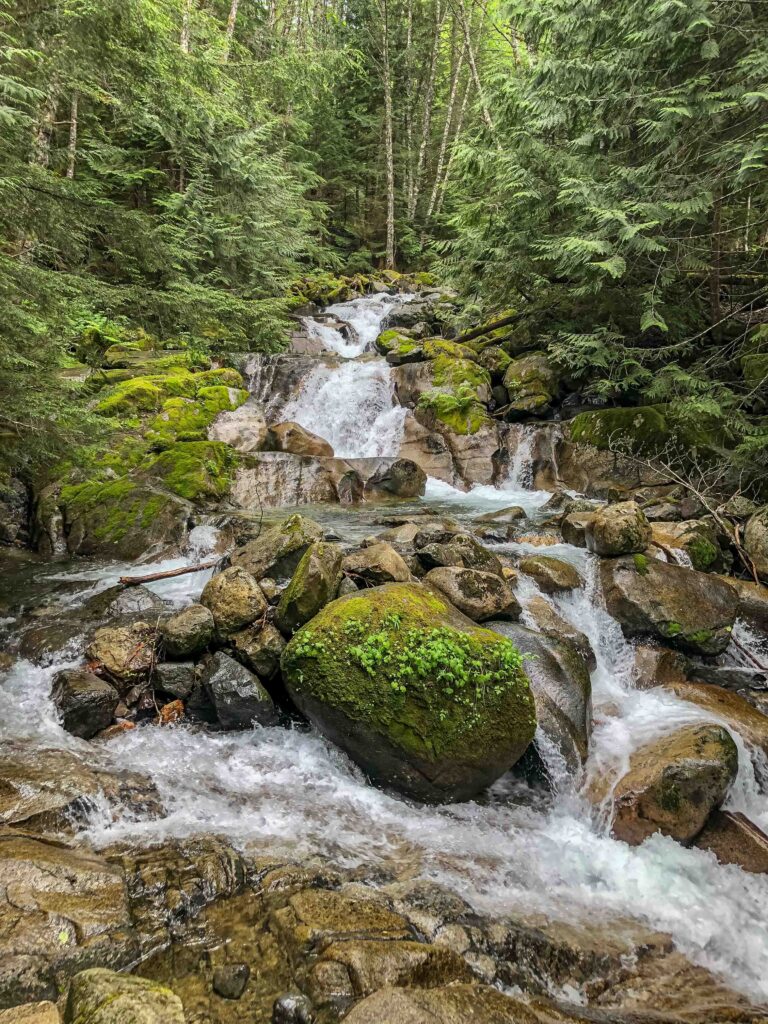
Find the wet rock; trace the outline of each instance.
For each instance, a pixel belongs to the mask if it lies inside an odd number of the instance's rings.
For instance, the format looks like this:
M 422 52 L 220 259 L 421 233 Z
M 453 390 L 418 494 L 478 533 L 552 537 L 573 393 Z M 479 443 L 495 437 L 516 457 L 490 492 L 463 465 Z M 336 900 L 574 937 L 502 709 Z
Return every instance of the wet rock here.
M 739 598 L 738 617 L 743 619 L 752 627 L 768 633 L 768 587 L 763 584 L 734 577 L 720 577 L 736 590 Z
M 492 511 L 484 514 L 476 518 L 475 522 L 479 523 L 513 525 L 527 518 L 526 514 L 523 508 L 519 506 L 510 506 L 504 508 Z
M 666 689 L 681 699 L 695 704 L 709 712 L 739 733 L 747 743 L 756 748 L 768 757 L 768 716 L 759 711 L 740 695 L 711 684 L 694 682 L 673 682 L 665 684 Z
M 550 410 L 559 390 L 559 378 L 547 354 L 542 351 L 534 351 L 512 360 L 504 373 L 503 384 L 509 395 L 510 413 L 519 416 L 545 416 Z
M 275 579 L 290 577 L 310 544 L 323 539 L 323 528 L 310 519 L 295 513 L 279 525 L 265 531 L 235 551 L 232 557 L 233 564 L 244 568 L 258 580 L 265 576 Z
M 430 430 L 420 422 L 409 412 L 405 419 L 403 435 L 399 453 L 400 458 L 412 461 L 420 467 L 426 475 L 452 484 L 455 477 L 452 453 L 444 437 L 436 431 Z
M 587 548 L 587 528 L 594 518 L 595 512 L 568 513 L 563 519 L 560 525 L 561 534 L 565 542 L 574 546 L 582 548 Z
M 422 496 L 425 492 L 427 476 L 425 472 L 416 462 L 401 457 L 388 465 L 384 465 L 369 476 L 365 483 L 365 494 L 370 495 L 381 493 L 396 496 L 402 498 L 412 498 Z
M 0 1010 L 0 1024 L 60 1024 L 60 1017 L 55 1004 L 49 1001 L 45 1001 L 13 1007 L 7 1010 Z
M 239 564 L 231 567 L 216 575 L 204 586 L 199 602 L 208 609 L 212 615 L 218 636 L 224 638 L 262 618 L 266 613 L 268 605 L 254 575 Z
M 705 723 L 684 727 L 647 744 L 631 754 L 628 771 L 617 783 L 611 795 L 614 836 L 632 845 L 638 845 L 656 831 L 685 843 L 691 842 L 702 829 L 711 811 L 719 807 L 736 776 L 738 765 L 737 748 L 728 731 L 721 726 Z M 603 788 L 608 780 L 603 780 L 603 787 L 599 784 L 591 790 L 593 798 L 604 798 Z
M 418 584 L 389 584 L 333 601 L 289 642 L 282 659 L 283 675 L 294 702 L 321 731 L 341 747 L 376 780 L 415 797 L 431 801 L 465 799 L 479 792 L 515 763 L 532 738 L 535 727 L 533 699 L 513 645 L 477 626 L 432 591 Z M 449 680 L 443 670 L 447 657 L 454 663 L 454 675 Z M 477 693 L 475 683 L 483 673 L 491 676 Z
M 83 631 L 84 625 L 82 621 L 62 620 L 24 628 L 18 644 L 18 652 L 19 656 L 36 664 L 48 665 L 60 661 L 62 652 L 73 653 L 82 650 Z
M 137 810 L 149 816 L 161 814 L 162 806 L 153 784 L 138 773 L 118 770 L 90 754 L 88 764 L 77 755 L 69 751 L 29 748 L 23 744 L 6 742 L 0 754 L 0 824 L 37 832 L 68 832 L 85 819 L 100 801 L 117 808 L 129 803 Z
M 276 624 L 284 635 L 289 636 L 311 619 L 330 601 L 335 598 L 342 575 L 342 554 L 340 545 L 319 541 L 310 545 L 302 557 L 290 582 L 282 594 L 275 613 Z
M 378 541 L 346 556 L 343 561 L 343 573 L 364 586 L 372 587 L 391 582 L 408 582 L 412 577 L 408 565 L 391 545 L 383 541 Z
M 311 1002 L 308 997 L 302 994 L 286 994 L 279 997 L 273 1005 L 271 1024 L 314 1024 L 314 1011 Z
M 607 610 L 619 621 L 626 636 L 652 636 L 683 652 L 706 655 L 721 654 L 728 646 L 738 607 L 737 595 L 733 588 L 712 576 L 638 555 L 602 561 L 601 575 Z
M 518 564 L 519 570 L 528 576 L 532 577 L 542 592 L 546 594 L 553 594 L 572 590 L 581 586 L 582 580 L 576 568 L 570 563 L 554 557 L 545 555 L 524 557 Z
M 216 628 L 213 615 L 209 609 L 202 604 L 192 604 L 161 622 L 160 632 L 166 654 L 173 658 L 186 658 L 203 650 L 212 642 Z
M 268 622 L 264 624 L 251 626 L 230 636 L 229 641 L 234 656 L 262 679 L 271 680 L 279 670 L 280 659 L 286 643 L 280 632 Z
M 17 477 L 7 477 L 0 479 L 0 544 L 5 545 L 24 544 L 29 538 L 29 521 L 30 501 L 25 485 Z
M 315 434 L 293 421 L 288 421 L 273 425 L 269 432 L 269 443 L 274 450 L 303 456 L 322 457 L 334 457 L 333 447 L 321 437 Z
M 509 620 L 518 620 L 520 613 L 520 606 L 508 582 L 494 573 L 456 567 L 439 567 L 428 572 L 423 580 L 424 584 L 436 588 L 460 611 L 475 622 L 482 622 L 490 619 Z
M 617 556 L 641 552 L 646 549 L 651 539 L 651 527 L 639 506 L 635 502 L 630 501 L 606 506 L 596 511 L 588 521 L 585 528 L 586 545 L 589 550 L 602 556 Z
M 121 974 L 98 967 L 77 973 L 71 981 L 65 1013 L 65 1024 L 147 1024 L 185 1024 L 184 1010 L 180 999 L 169 989 L 155 982 L 133 975 Z
M 693 568 L 705 572 L 721 571 L 724 566 L 724 553 L 719 544 L 718 531 L 712 520 L 702 519 L 698 520 L 676 522 L 662 521 L 653 522 L 652 530 L 652 543 L 660 547 L 668 554 L 675 555 L 676 551 L 682 551 L 688 558 Z
M 413 538 L 412 544 L 415 549 L 420 549 L 429 544 L 441 544 L 450 542 L 456 535 L 468 535 L 465 527 L 455 519 L 448 517 L 441 518 L 431 518 L 416 524 L 418 528 Z
M 184 701 L 189 696 L 195 686 L 195 664 L 191 661 L 184 662 L 167 662 L 159 663 L 155 666 L 152 678 L 154 688 Z
M 239 1000 L 244 992 L 250 976 L 250 968 L 246 963 L 221 965 L 214 969 L 212 984 L 214 992 L 222 998 L 233 1000 Z
M 566 640 L 575 647 L 591 671 L 596 667 L 596 658 L 588 637 L 580 631 L 559 614 L 545 598 L 538 594 L 526 601 L 525 608 L 527 624 L 533 624 L 537 631 L 554 640 Z
M 165 606 L 162 600 L 147 587 L 142 585 L 126 587 L 119 584 L 102 591 L 88 600 L 83 607 L 84 614 L 96 618 L 113 619 L 125 616 L 144 616 L 149 620 L 155 619 L 165 611 Z
M 477 356 L 478 363 L 486 369 L 491 375 L 491 379 L 496 383 L 500 382 L 503 378 L 505 373 L 511 362 L 510 356 L 502 349 L 498 346 L 494 345 L 490 345 L 482 349 Z
M 635 645 L 635 684 L 638 689 L 646 689 L 674 682 L 684 682 L 687 678 L 687 662 L 685 657 L 680 653 L 659 645 L 647 643 L 640 643 Z
M 428 543 L 417 550 L 418 558 L 426 569 L 453 566 L 493 573 L 502 577 L 502 565 L 498 558 L 479 543 L 475 538 L 468 535 L 460 534 L 443 543 Z
M 255 675 L 241 664 L 221 651 L 207 657 L 201 665 L 200 679 L 213 705 L 218 720 L 224 729 L 250 729 L 254 722 L 264 726 L 276 725 L 278 719 L 277 712 L 269 695 Z
M 537 1019 L 525 1005 L 501 993 L 498 989 L 483 985 L 456 984 L 438 988 L 402 988 L 390 987 L 382 989 L 358 1003 L 344 1019 L 349 1024 L 425 1024 L 479 1024 L 536 1024 Z
M 114 682 L 121 694 L 125 693 L 131 686 L 146 679 L 154 663 L 157 640 L 157 632 L 154 627 L 144 622 L 136 622 L 129 626 L 105 626 L 96 630 L 86 650 L 86 657 L 90 665 L 95 666 L 96 670 Z
M 63 728 L 68 732 L 83 739 L 89 739 L 111 723 L 119 698 L 118 692 L 111 684 L 85 669 L 75 669 L 61 671 L 54 677 L 51 697 L 61 716 Z
M 694 845 L 699 848 L 713 852 L 721 864 L 736 864 L 744 870 L 760 874 L 768 874 L 768 836 L 742 813 L 721 810 L 717 810 L 710 815 L 702 831 L 698 834 Z
M 495 471 L 495 463 L 501 448 L 498 426 L 495 421 L 485 418 L 476 424 L 470 423 L 475 429 L 463 431 L 449 429 L 446 425 L 440 425 L 439 429 L 443 434 L 452 453 L 457 478 L 469 487 L 475 484 L 488 485 L 494 483 Z
M 154 724 L 162 726 L 167 726 L 176 724 L 184 719 L 185 715 L 185 710 L 184 703 L 178 699 L 161 706 Z
M 122 871 L 99 856 L 55 843 L 7 832 L 0 842 L 0 1007 L 36 1000 L 56 1000 L 68 977 L 94 962 L 125 969 L 136 956 L 137 946 L 132 931 Z
M 575 774 L 586 760 L 591 730 L 591 682 L 586 662 L 573 645 L 562 639 L 558 640 L 537 634 L 520 624 L 492 623 L 488 627 L 509 638 L 522 653 L 529 656 L 524 663 L 535 701 L 538 727 L 561 754 L 570 770 Z
M 267 423 L 263 410 L 257 401 L 250 399 L 236 409 L 219 414 L 209 429 L 208 434 L 209 440 L 223 442 L 240 452 L 249 453 L 260 451 L 266 445 L 268 433 Z
M 752 562 L 759 577 L 764 583 L 768 583 L 768 506 L 749 518 L 745 528 L 743 542 L 745 550 Z
M 241 456 L 230 491 L 230 500 L 239 507 L 256 512 L 264 508 L 295 506 L 311 503 L 339 503 L 340 497 L 335 475 L 330 469 L 328 464 L 331 460 L 280 452 L 260 452 Z

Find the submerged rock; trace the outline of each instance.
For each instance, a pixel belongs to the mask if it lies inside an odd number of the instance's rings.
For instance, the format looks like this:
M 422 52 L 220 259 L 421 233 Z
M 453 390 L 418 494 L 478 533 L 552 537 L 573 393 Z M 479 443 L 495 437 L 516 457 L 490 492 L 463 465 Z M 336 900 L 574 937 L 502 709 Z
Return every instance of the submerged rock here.
M 119 694 L 111 684 L 85 669 L 60 671 L 54 678 L 51 697 L 62 717 L 62 726 L 67 732 L 84 739 L 89 739 L 111 723 L 119 700 Z
M 649 635 L 687 653 L 713 655 L 722 653 L 729 643 L 738 607 L 737 593 L 730 585 L 710 575 L 666 563 L 638 554 L 633 557 L 606 560 L 601 563 L 601 575 L 607 610 L 619 621 L 625 634 L 630 637 Z
M 240 999 L 244 992 L 250 976 L 250 968 L 246 963 L 222 965 L 214 969 L 212 984 L 214 992 L 222 998 L 234 1000 Z
M 605 506 L 592 514 L 585 524 L 585 536 L 587 549 L 601 556 L 617 556 L 643 552 L 647 547 L 651 539 L 651 527 L 639 506 L 633 500 Z
M 523 1004 L 492 987 L 484 985 L 457 984 L 438 988 L 408 988 L 390 987 L 382 989 L 357 1004 L 345 1019 L 350 1024 L 390 1024 L 466 1024 L 471 1021 L 475 1024 L 537 1024 L 537 1017 Z
M 200 603 L 209 610 L 214 620 L 216 631 L 220 638 L 224 638 L 263 617 L 267 610 L 268 604 L 254 576 L 240 565 L 235 565 L 212 577 L 205 586 L 200 597 Z
M 88 600 L 83 607 L 83 612 L 95 618 L 113 619 L 125 616 L 143 616 L 150 619 L 163 613 L 166 607 L 163 601 L 146 586 L 140 585 L 126 587 L 119 584 L 102 591 Z
M 481 791 L 516 762 L 531 741 L 535 728 L 534 703 L 518 652 L 508 640 L 475 626 L 442 598 L 418 584 L 390 584 L 335 600 L 293 637 L 282 656 L 283 677 L 296 704 L 320 730 L 340 746 L 376 780 L 428 801 L 463 800 Z
M 185 1024 L 184 1010 L 180 999 L 171 990 L 152 981 L 133 975 L 123 974 L 100 968 L 92 968 L 75 975 L 71 981 L 65 1014 L 65 1024 Z
M 215 631 L 214 617 L 209 609 L 202 604 L 192 604 L 161 622 L 160 631 L 166 653 L 173 658 L 185 658 L 204 650 L 212 641 Z
M 310 544 L 323 539 L 323 529 L 315 521 L 295 513 L 280 524 L 265 531 L 236 550 L 232 557 L 233 565 L 240 566 L 252 574 L 257 580 L 267 576 L 274 579 L 290 577 Z
M 277 713 L 271 698 L 256 676 L 241 664 L 221 651 L 207 657 L 202 664 L 200 679 L 210 697 L 219 722 L 224 729 L 250 729 L 255 722 L 264 726 L 276 725 L 278 718 Z
M 711 814 L 703 829 L 696 838 L 695 845 L 699 848 L 711 851 L 722 864 L 736 864 L 744 870 L 754 873 L 768 874 L 768 836 L 742 813 L 718 810 Z
M 303 555 L 289 584 L 282 593 L 275 614 L 276 625 L 284 635 L 289 636 L 311 619 L 330 601 L 335 598 L 342 578 L 342 554 L 340 545 L 319 541 L 310 546 Z
M 577 629 L 555 610 L 546 598 L 537 594 L 528 600 L 525 605 L 526 618 L 534 625 L 537 631 L 554 640 L 565 640 L 572 644 L 584 659 L 591 672 L 596 666 L 596 656 L 589 639 L 585 634 Z
M 438 567 L 427 573 L 423 580 L 424 584 L 437 588 L 457 609 L 475 622 L 482 622 L 490 619 L 517 620 L 520 614 L 520 606 L 509 584 L 506 580 L 494 573 L 456 567 Z
M 720 806 L 736 776 L 738 765 L 738 752 L 730 733 L 721 726 L 705 723 L 684 727 L 649 743 L 631 754 L 628 772 L 619 780 L 610 796 L 614 836 L 632 845 L 638 845 L 655 832 L 670 836 L 680 842 L 689 843 L 700 833 L 711 811 Z M 593 797 L 603 797 L 600 783 L 593 790 Z

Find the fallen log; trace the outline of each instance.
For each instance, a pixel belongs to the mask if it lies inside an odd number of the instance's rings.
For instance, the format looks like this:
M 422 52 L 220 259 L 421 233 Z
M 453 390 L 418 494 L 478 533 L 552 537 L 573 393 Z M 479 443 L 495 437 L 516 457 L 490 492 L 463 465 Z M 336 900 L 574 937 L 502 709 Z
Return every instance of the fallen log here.
M 510 315 L 492 323 L 482 325 L 466 333 L 455 339 L 455 343 L 459 344 L 463 344 L 503 327 L 508 326 L 524 318 L 525 316 L 530 315 L 530 311 L 524 311 Z
M 215 568 L 219 560 L 218 559 L 208 562 L 186 567 L 143 575 L 144 576 L 124 576 L 119 578 L 119 583 L 124 586 L 129 586 L 138 585 L 206 570 L 207 569 Z

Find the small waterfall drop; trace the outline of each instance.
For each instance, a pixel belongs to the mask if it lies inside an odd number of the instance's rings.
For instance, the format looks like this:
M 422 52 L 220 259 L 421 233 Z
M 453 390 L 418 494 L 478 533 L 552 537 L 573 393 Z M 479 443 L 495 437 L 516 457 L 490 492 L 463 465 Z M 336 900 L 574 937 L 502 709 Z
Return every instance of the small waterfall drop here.
M 533 424 L 510 425 L 509 434 L 517 433 L 517 444 L 509 468 L 507 479 L 502 486 L 506 490 L 529 490 L 533 487 L 534 473 L 533 461 L 534 455 L 534 445 L 536 440 L 537 428 Z
M 346 302 L 334 304 L 326 308 L 324 315 L 333 317 L 349 325 L 351 329 L 351 337 L 346 337 L 341 331 L 322 321 L 309 317 L 302 318 L 302 322 L 310 336 L 319 341 L 325 349 L 347 359 L 351 359 L 371 351 L 385 317 L 397 307 L 413 301 L 415 295 L 407 293 L 392 296 L 386 293 L 375 293 Z

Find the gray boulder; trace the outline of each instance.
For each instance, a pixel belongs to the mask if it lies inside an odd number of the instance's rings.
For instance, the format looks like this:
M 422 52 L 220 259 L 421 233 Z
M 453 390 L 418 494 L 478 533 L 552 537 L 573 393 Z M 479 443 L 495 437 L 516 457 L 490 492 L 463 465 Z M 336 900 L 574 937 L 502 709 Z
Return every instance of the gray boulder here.
M 240 565 L 235 565 L 214 576 L 206 585 L 200 597 L 200 603 L 208 609 L 212 615 L 218 635 L 223 638 L 251 624 L 265 615 L 268 604 L 254 576 Z
M 241 664 L 221 651 L 207 657 L 202 664 L 200 678 L 214 708 L 219 722 L 223 728 L 229 730 L 250 728 L 254 722 L 268 727 L 277 723 L 278 716 L 271 698 L 256 676 Z
M 215 631 L 214 617 L 209 609 L 201 604 L 192 604 L 161 622 L 160 631 L 166 653 L 173 658 L 185 658 L 204 650 L 212 641 Z
M 476 622 L 483 622 L 490 619 L 501 620 L 517 620 L 520 615 L 520 606 L 508 582 L 497 574 L 488 572 L 451 566 L 432 569 L 423 579 L 423 584 L 437 588 L 457 609 Z
M 88 740 L 111 723 L 119 700 L 118 691 L 110 684 L 86 669 L 63 670 L 53 678 L 52 699 L 62 717 L 62 726 L 68 733 Z

